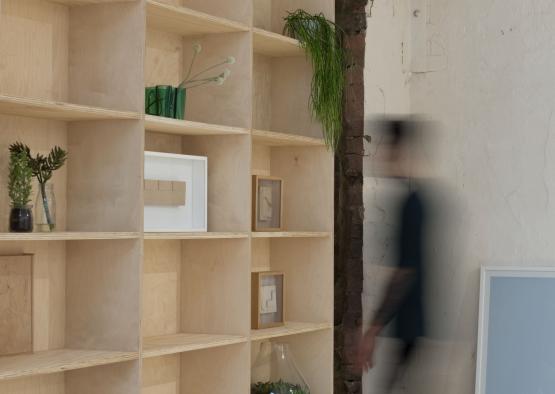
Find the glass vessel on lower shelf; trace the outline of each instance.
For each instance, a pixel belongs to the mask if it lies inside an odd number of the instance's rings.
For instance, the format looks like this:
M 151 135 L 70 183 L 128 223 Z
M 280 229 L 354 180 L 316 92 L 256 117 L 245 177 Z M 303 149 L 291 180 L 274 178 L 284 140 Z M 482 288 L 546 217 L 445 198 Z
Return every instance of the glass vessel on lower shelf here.
M 39 184 L 39 189 L 36 200 L 35 209 L 35 228 L 37 232 L 51 232 L 55 230 L 56 222 L 56 201 L 54 191 L 54 185 L 50 182 L 45 184 Z
M 260 344 L 259 353 L 252 367 L 251 380 L 251 394 L 310 394 L 309 386 L 298 368 L 287 344 L 279 343 L 264 342 Z

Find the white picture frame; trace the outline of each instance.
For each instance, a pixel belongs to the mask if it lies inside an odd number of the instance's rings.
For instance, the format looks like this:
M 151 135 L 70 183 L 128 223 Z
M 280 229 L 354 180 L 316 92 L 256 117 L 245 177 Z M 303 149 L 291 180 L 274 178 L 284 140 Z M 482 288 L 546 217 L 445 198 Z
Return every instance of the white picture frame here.
M 481 272 L 478 331 L 475 394 L 511 394 L 527 392 L 553 392 L 555 387 L 552 383 L 546 388 L 538 376 L 543 376 L 553 382 L 552 373 L 537 371 L 543 365 L 555 365 L 555 352 L 547 352 L 552 355 L 548 363 L 539 359 L 540 354 L 529 363 L 522 354 L 524 348 L 529 354 L 535 354 L 534 349 L 547 346 L 554 347 L 552 338 L 555 327 L 555 306 L 552 297 L 545 297 L 546 294 L 555 295 L 555 267 L 482 267 Z M 503 379 L 496 379 L 505 369 L 508 371 L 514 368 L 514 363 L 522 363 L 526 367 L 520 369 L 518 374 L 507 373 Z M 536 387 L 527 386 L 523 392 L 518 385 L 526 381 L 527 376 L 532 376 L 531 380 Z M 539 337 L 534 327 L 543 327 L 542 332 L 549 332 L 548 338 Z M 510 356 L 499 354 L 499 350 L 513 352 Z M 492 283 L 497 280 L 505 280 L 505 283 L 501 282 L 496 283 L 496 288 L 492 289 Z M 501 328 L 500 332 L 493 332 L 490 340 L 490 327 L 492 331 Z M 533 333 L 527 333 L 526 329 L 532 327 Z M 538 321 L 533 320 L 530 316 L 538 316 Z M 488 386 L 488 372 L 492 380 Z M 492 306 L 492 302 L 504 304 Z M 492 322 L 492 310 L 496 311 Z M 508 346 L 504 346 L 501 341 L 507 342 Z M 516 378 L 515 382 L 510 381 L 511 377 Z M 523 311 L 527 316 L 518 313 Z M 509 386 L 509 389 L 499 386 Z M 496 312 L 502 309 L 502 313 Z
M 180 181 L 186 184 L 186 194 L 185 205 L 177 206 L 166 206 L 144 205 L 144 232 L 207 232 L 207 176 L 208 158 L 203 156 L 196 156 L 155 152 L 145 151 L 144 162 L 144 180 Z

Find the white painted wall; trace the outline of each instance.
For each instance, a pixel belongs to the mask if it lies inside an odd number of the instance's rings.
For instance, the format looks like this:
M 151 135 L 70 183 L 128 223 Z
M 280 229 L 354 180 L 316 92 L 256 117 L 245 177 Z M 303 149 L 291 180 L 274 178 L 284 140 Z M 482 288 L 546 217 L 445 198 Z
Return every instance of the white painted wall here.
M 440 376 L 438 392 L 453 394 L 469 394 L 474 392 L 474 378 L 479 266 L 484 265 L 555 265 L 555 211 L 552 205 L 555 188 L 555 79 L 552 75 L 555 69 L 555 2 L 551 0 L 490 0 L 472 1 L 450 0 L 376 0 L 368 23 L 366 69 L 366 116 L 378 113 L 425 113 L 442 123 L 440 143 L 443 149 L 438 168 L 460 199 L 461 217 L 451 226 L 456 234 L 450 241 L 464 252 L 451 254 L 442 278 L 444 303 L 440 308 L 446 328 L 444 340 L 435 343 L 441 362 L 432 369 Z M 365 298 L 368 317 L 376 301 L 383 270 L 374 268 L 385 253 L 387 261 L 386 237 L 389 220 L 384 196 L 388 189 L 371 178 L 365 178 L 366 223 L 365 228 Z M 365 393 L 378 393 L 371 388 L 377 377 L 376 373 L 365 381 Z M 404 48 L 406 73 L 402 68 L 401 43 Z M 411 12 L 421 10 L 417 18 Z

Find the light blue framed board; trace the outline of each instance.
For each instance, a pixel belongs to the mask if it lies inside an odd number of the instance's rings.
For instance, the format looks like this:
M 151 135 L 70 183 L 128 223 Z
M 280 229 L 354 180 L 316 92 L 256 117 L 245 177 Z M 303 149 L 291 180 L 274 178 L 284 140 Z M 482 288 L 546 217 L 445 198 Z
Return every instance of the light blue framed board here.
M 555 393 L 555 268 L 482 267 L 481 275 L 480 298 L 477 357 L 476 382 L 475 394 L 548 394 Z

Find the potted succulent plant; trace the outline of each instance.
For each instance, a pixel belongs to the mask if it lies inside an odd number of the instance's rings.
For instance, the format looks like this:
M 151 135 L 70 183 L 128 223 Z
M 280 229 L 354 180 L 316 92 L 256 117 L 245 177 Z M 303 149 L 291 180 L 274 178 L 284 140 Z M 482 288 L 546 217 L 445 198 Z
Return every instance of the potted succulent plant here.
M 58 146 L 54 147 L 47 156 L 37 153 L 35 157 L 31 156 L 30 148 L 22 143 L 18 142 L 10 146 L 10 152 L 15 153 L 24 153 L 27 157 L 30 168 L 34 177 L 36 177 L 39 184 L 39 191 L 37 195 L 35 222 L 38 231 L 54 231 L 56 224 L 56 209 L 55 198 L 52 184 L 47 182 L 52 178 L 53 172 L 61 168 L 67 159 L 67 152 Z
M 184 119 L 185 112 L 186 94 L 187 90 L 209 84 L 222 85 L 232 72 L 228 69 L 225 69 L 220 73 L 210 76 L 206 76 L 207 72 L 212 71 L 225 65 L 235 63 L 235 59 L 232 55 L 227 57 L 222 61 L 214 64 L 196 73 L 192 73 L 197 56 L 202 52 L 202 46 L 196 42 L 193 46 L 193 55 L 186 75 L 182 82 L 176 87 L 168 85 L 158 85 L 145 88 L 145 113 L 147 114 L 178 119 Z
M 30 167 L 27 155 L 23 152 L 10 152 L 8 184 L 8 191 L 11 202 L 11 208 L 9 222 L 9 228 L 11 232 L 31 232 L 33 228 L 32 208 L 29 204 L 32 190 L 32 171 Z
M 311 90 L 310 105 L 313 117 L 322 123 L 326 145 L 336 151 L 342 132 L 342 104 L 345 81 L 345 53 L 342 42 L 342 32 L 333 22 L 328 20 L 323 14 L 312 15 L 301 9 L 288 14 L 285 18 L 284 34 L 299 40 L 300 44 L 305 50 L 312 63 L 313 73 Z

